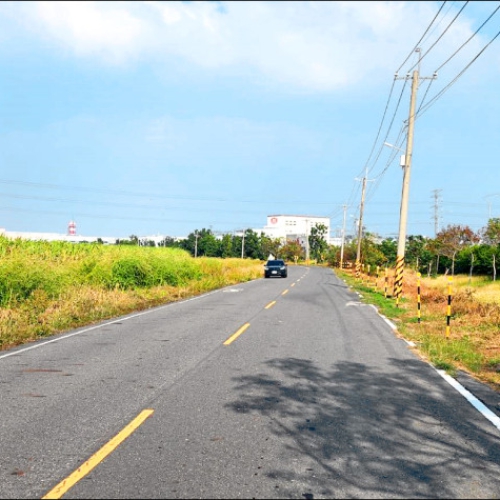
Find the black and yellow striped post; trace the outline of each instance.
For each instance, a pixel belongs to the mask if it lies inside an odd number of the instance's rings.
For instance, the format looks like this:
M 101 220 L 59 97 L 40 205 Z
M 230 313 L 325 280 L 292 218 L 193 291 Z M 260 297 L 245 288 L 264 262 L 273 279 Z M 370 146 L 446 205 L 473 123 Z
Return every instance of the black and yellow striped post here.
M 359 279 L 360 277 L 361 262 L 358 260 L 356 260 L 355 265 L 355 275 L 356 279 Z
M 376 289 L 378 289 L 379 285 L 380 270 L 380 266 L 378 264 L 376 267 Z
M 399 304 L 399 299 L 402 293 L 403 276 L 404 266 L 404 256 L 398 255 L 396 265 L 394 285 L 394 296 L 395 294 L 397 304 Z
M 421 273 L 417 273 L 417 320 L 420 325 L 421 319 Z
M 388 270 L 386 266 L 384 270 L 385 271 L 384 284 L 384 298 L 387 298 L 388 286 Z
M 450 328 L 451 308 L 451 289 L 452 277 L 448 277 L 448 298 L 447 307 L 446 328 L 446 338 L 449 338 L 450 332 Z

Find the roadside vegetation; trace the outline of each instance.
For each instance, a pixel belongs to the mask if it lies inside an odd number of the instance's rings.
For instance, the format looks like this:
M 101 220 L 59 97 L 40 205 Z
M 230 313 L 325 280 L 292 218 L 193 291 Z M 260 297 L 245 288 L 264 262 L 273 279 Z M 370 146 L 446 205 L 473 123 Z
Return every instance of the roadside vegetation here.
M 247 229 L 239 235 L 215 236 L 210 229 L 194 230 L 186 239 L 178 241 L 168 237 L 157 247 L 134 236 L 110 246 L 97 243 L 35 242 L 0 238 L 0 350 L 76 327 L 191 296 L 225 286 L 262 277 L 262 262 L 270 255 L 295 263 L 304 262 L 305 251 L 297 241 L 282 242 Z M 321 225 L 311 228 L 308 240 L 311 262 L 329 266 L 351 286 L 361 292 L 364 300 L 376 305 L 382 314 L 396 323 L 399 333 L 416 344 L 418 351 L 436 366 L 451 372 L 461 368 L 500 390 L 500 284 L 497 280 L 497 263 L 500 258 L 500 218 L 493 218 L 476 234 L 468 226 L 451 225 L 440 231 L 435 238 L 408 236 L 405 254 L 406 265 L 402 298 L 397 303 L 391 298 L 397 246 L 396 239 L 382 239 L 368 232 L 362 234 L 360 259 L 361 275 L 358 279 L 354 273 L 358 245 L 355 239 L 346 238 L 344 248 L 326 244 L 327 227 Z M 447 331 L 448 278 L 452 276 L 450 325 Z M 420 322 L 417 315 L 417 272 L 421 273 Z M 388 269 L 388 282 L 385 286 L 384 269 Z M 338 268 L 343 253 L 343 269 Z
M 393 290 L 393 270 L 389 271 L 387 294 L 386 289 L 385 272 L 379 271 L 378 279 L 375 268 L 365 268 L 358 278 L 353 270 L 335 270 L 336 274 L 351 287 L 360 293 L 364 302 L 374 304 L 382 315 L 392 320 L 401 336 L 407 340 L 414 342 L 420 355 L 437 367 L 453 374 L 458 370 L 463 370 L 500 392 L 500 283 L 484 277 L 471 278 L 467 275 L 425 277 L 420 277 L 420 323 L 418 319 L 418 284 L 419 278 L 416 272 L 407 268 L 404 274 L 402 298 L 398 301 L 391 297 Z M 450 303 L 450 311 L 449 328 L 447 333 L 448 300 Z
M 261 260 L 233 258 L 222 259 L 206 257 L 194 259 L 187 251 L 180 248 L 159 248 L 124 245 L 108 246 L 97 244 L 76 244 L 65 242 L 54 242 L 13 240 L 0 236 L 0 350 L 37 339 L 42 337 L 120 315 L 185 298 L 225 286 L 251 280 L 262 276 L 262 264 Z

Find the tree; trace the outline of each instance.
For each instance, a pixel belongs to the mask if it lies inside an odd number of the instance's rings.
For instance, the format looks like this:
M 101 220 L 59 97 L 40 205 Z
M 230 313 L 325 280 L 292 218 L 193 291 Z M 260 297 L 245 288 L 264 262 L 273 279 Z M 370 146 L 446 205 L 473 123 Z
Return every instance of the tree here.
M 281 247 L 280 256 L 285 260 L 291 261 L 293 260 L 296 264 L 299 259 L 304 257 L 304 250 L 298 241 L 288 241 L 285 245 Z M 277 255 L 275 252 L 273 255 Z
M 455 225 L 448 225 L 445 229 L 441 230 L 436 236 L 436 240 L 440 241 L 441 247 L 441 254 L 451 259 L 451 270 L 452 276 L 454 275 L 455 263 L 455 259 L 458 252 L 467 246 L 478 242 L 480 238 L 469 226 Z
M 381 251 L 380 247 L 375 240 L 377 235 L 367 232 L 361 242 L 361 261 L 369 265 L 381 265 L 386 264 L 387 260 L 385 254 Z
M 247 229 L 244 234 L 245 234 L 244 250 L 244 256 L 254 259 L 265 260 L 262 254 L 261 243 L 260 239 L 257 233 L 250 229 Z
M 396 263 L 397 251 L 397 241 L 394 239 L 384 239 L 379 246 L 380 250 L 383 254 L 385 258 L 384 264 L 386 264 L 393 267 Z
M 173 237 L 167 236 L 159 243 L 159 246 L 168 247 L 174 247 L 179 246 L 177 242 L 172 238 Z
M 265 259 L 270 255 L 277 257 L 280 255 L 286 259 L 283 254 L 283 246 L 280 238 L 273 238 L 266 236 L 262 231 L 260 237 L 261 243 L 262 258 Z
M 202 229 L 198 234 L 198 256 L 216 257 L 220 257 L 220 246 L 219 242 L 214 235 L 210 229 Z
M 420 235 L 416 236 L 409 236 L 405 253 L 406 257 L 406 261 L 410 264 L 414 266 L 417 272 L 422 268 L 426 268 L 433 259 L 433 255 L 428 248 L 428 239 Z
M 324 260 L 328 244 L 325 238 L 327 231 L 326 225 L 319 223 L 312 227 L 310 232 L 309 239 L 309 244 L 310 252 L 311 256 L 319 262 L 321 262 Z
M 229 234 L 224 234 L 222 238 L 220 246 L 221 256 L 222 258 L 226 258 L 233 257 L 233 239 L 231 235 Z
M 496 246 L 500 245 L 500 218 L 490 218 L 487 225 L 482 231 L 482 235 L 485 243 Z

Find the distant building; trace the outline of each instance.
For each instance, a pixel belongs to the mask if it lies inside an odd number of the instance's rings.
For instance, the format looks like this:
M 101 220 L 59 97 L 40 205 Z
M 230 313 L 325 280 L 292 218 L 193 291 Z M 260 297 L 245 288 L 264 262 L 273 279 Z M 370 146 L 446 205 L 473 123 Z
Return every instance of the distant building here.
M 0 234 L 11 239 L 17 239 L 17 238 L 34 241 L 64 241 L 76 243 L 87 242 L 96 242 L 99 240 L 106 244 L 115 244 L 117 238 L 113 237 L 84 236 L 75 234 L 50 233 L 40 232 L 32 232 L 8 231 L 3 228 L 0 228 Z
M 305 245 L 306 237 L 311 234 L 311 229 L 318 224 L 323 224 L 326 228 L 326 232 L 325 236 L 328 243 L 330 243 L 330 217 L 303 215 L 285 215 L 271 215 L 267 216 L 267 223 L 265 227 L 260 230 L 256 230 L 256 232 L 261 231 L 267 236 L 273 238 L 278 238 L 284 241 L 297 241 L 303 246 Z

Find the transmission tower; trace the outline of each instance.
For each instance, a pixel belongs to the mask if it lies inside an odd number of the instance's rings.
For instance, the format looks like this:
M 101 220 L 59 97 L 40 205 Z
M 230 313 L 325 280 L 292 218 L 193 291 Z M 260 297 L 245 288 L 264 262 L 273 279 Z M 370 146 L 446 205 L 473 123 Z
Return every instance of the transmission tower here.
M 434 225 L 435 237 L 439 231 L 439 223 L 440 219 L 439 210 L 441 201 L 440 200 L 440 194 L 442 190 L 443 189 L 436 189 L 432 191 L 433 195 L 434 202 L 433 206 L 434 212 L 433 218 L 434 220 Z

